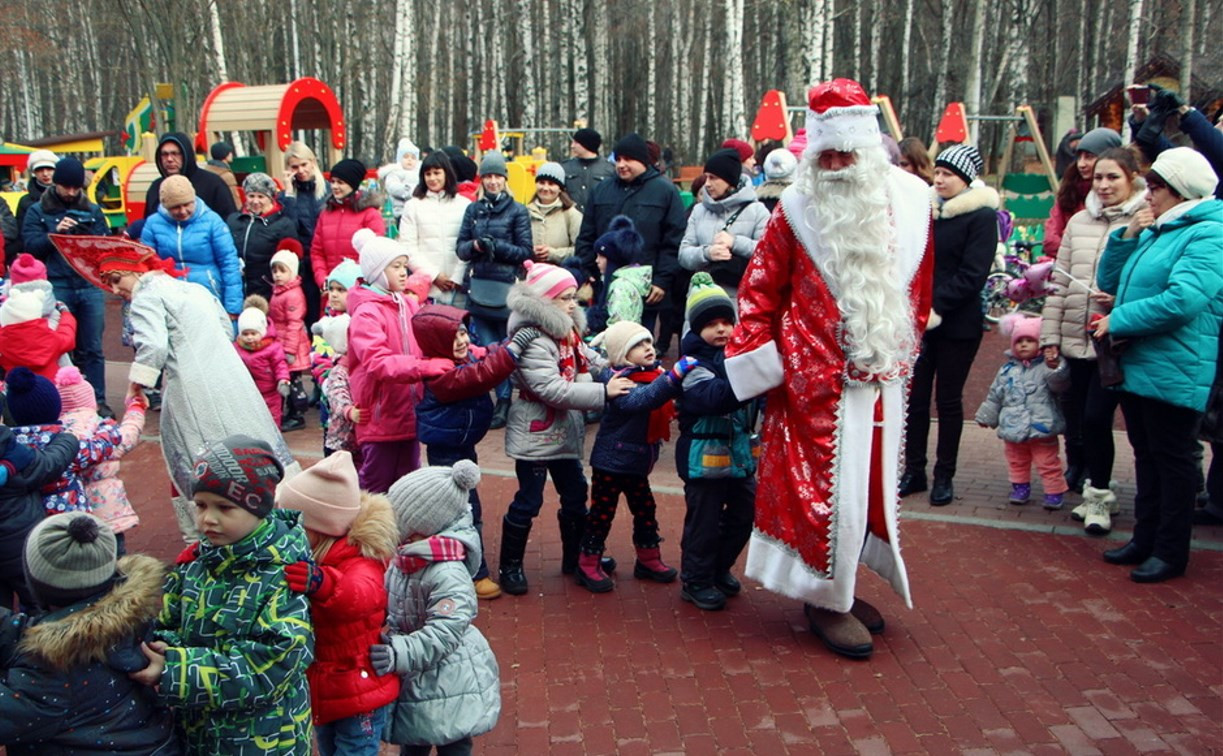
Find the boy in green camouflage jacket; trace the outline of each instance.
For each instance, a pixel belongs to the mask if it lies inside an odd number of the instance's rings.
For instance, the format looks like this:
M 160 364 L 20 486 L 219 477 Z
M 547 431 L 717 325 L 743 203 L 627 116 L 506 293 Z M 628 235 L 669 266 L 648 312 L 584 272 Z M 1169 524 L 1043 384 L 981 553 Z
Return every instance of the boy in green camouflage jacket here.
M 158 619 L 157 640 L 144 648 L 151 664 L 137 679 L 158 687 L 161 698 L 174 709 L 190 754 L 311 754 L 311 705 L 306 670 L 313 658 L 313 637 L 307 595 L 289 590 L 283 566 L 310 558 L 310 547 L 296 511 L 273 510 L 274 490 L 284 471 L 268 444 L 239 434 L 210 445 L 195 463 L 193 493 L 197 526 L 204 540 L 183 552 L 166 581 L 163 608 Z

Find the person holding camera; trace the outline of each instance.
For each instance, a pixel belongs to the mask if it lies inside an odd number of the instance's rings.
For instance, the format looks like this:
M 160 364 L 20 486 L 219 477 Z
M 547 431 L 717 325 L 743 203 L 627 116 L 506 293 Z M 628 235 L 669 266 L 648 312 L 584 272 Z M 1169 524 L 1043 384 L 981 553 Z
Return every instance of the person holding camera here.
M 459 232 L 456 252 L 459 259 L 469 263 L 465 283 L 468 292 L 467 309 L 472 314 L 471 323 L 474 340 L 478 345 L 486 346 L 505 339 L 509 309 L 505 301 L 512 285 L 520 277 L 524 262 L 533 258 L 533 243 L 530 217 L 525 206 L 515 201 L 507 188 L 507 169 L 504 157 L 496 150 L 484 155 L 480 168 L 481 196 L 466 208 Z M 496 387 L 497 401 L 490 429 L 505 427 L 509 412 L 511 387 L 508 380 Z
M 90 202 L 84 194 L 85 170 L 81 162 L 74 157 L 64 157 L 57 162 L 52 177 L 52 188 L 43 192 L 39 201 L 30 206 L 23 219 L 22 236 L 26 251 L 46 265 L 48 279 L 52 285 L 56 299 L 64 304 L 77 322 L 76 348 L 73 362 L 79 366 L 95 393 L 99 416 L 114 417 L 105 400 L 105 362 L 102 349 L 104 322 L 104 302 L 102 292 L 81 276 L 66 262 L 50 240 L 49 234 L 105 235 L 109 233 L 108 225 L 98 206 Z

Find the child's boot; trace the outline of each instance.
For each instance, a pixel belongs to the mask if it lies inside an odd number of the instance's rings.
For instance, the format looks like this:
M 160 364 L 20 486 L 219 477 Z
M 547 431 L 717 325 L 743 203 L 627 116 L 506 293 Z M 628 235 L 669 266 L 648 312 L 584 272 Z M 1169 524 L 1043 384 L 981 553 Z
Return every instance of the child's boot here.
M 614 587 L 614 581 L 603 572 L 601 565 L 600 554 L 589 554 L 582 552 L 578 558 L 577 573 L 577 582 L 593 593 L 602 593 L 611 591 Z
M 578 569 L 579 551 L 585 524 L 585 516 L 576 516 L 563 510 L 557 512 L 558 525 L 560 533 L 562 549 L 561 573 L 567 575 L 573 574 Z
M 1011 483 L 1011 492 L 1008 500 L 1011 505 L 1025 505 L 1029 502 L 1031 495 L 1031 487 L 1029 483 Z
M 677 578 L 677 570 L 667 565 L 661 560 L 659 543 L 649 547 L 636 546 L 637 559 L 634 568 L 634 577 L 638 579 L 647 579 L 661 583 L 671 583 Z
M 1044 509 L 1049 511 L 1060 510 L 1064 504 L 1064 493 L 1045 493 L 1043 497 L 1043 501 L 1042 505 Z
M 523 559 L 527 542 L 531 528 L 530 524 L 523 526 L 514 523 L 503 517 L 503 526 L 499 568 L 500 586 L 503 591 L 511 595 L 524 595 L 528 589 L 528 583 L 523 566 Z

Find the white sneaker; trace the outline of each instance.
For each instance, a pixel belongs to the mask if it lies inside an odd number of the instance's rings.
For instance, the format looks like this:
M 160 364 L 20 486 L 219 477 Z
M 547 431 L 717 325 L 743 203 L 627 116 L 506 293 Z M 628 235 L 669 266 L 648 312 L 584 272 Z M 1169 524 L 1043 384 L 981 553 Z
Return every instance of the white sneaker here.
M 1085 532 L 1094 535 L 1105 535 L 1111 531 L 1110 505 L 1103 497 L 1093 497 L 1087 505 L 1087 509 L 1084 520 Z

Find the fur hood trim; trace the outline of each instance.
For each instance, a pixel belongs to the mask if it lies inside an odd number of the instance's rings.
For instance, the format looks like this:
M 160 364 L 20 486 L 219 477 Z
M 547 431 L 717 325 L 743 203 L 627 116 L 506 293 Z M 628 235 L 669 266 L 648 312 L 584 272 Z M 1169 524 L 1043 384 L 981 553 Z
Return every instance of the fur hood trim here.
M 105 662 L 109 651 L 138 634 L 142 626 L 154 619 L 162 608 L 162 590 L 165 568 L 157 559 L 144 555 L 129 555 L 118 560 L 118 571 L 123 578 L 117 581 L 110 591 L 91 604 L 58 619 L 34 624 L 28 628 L 20 644 L 20 651 L 39 658 L 61 671 L 92 662 Z
M 507 297 L 507 306 L 512 310 L 509 327 L 511 333 L 519 327 L 533 325 L 538 327 L 554 339 L 564 339 L 575 327 L 579 334 L 584 334 L 586 329 L 585 315 L 580 308 L 575 309 L 572 317 L 568 316 L 548 300 L 533 292 L 524 281 L 519 281 L 512 286 Z
M 937 193 L 931 188 L 932 216 L 934 220 L 943 220 L 967 214 L 982 208 L 998 209 L 1000 205 L 999 195 L 996 190 L 978 181 L 974 181 L 967 191 L 948 200 L 939 207 Z
M 756 200 L 779 198 L 786 187 L 790 185 L 793 181 L 769 179 L 759 186 L 755 188 Z
M 348 543 L 358 548 L 363 557 L 384 561 L 388 560 L 393 556 L 399 540 L 398 529 L 389 500 L 385 495 L 361 491 L 361 510 L 350 528 L 347 538 Z

